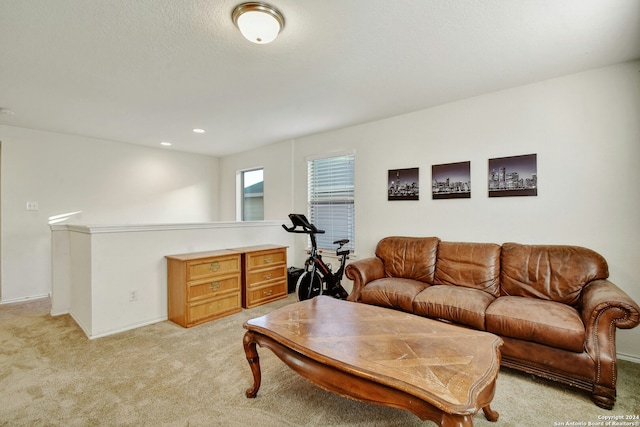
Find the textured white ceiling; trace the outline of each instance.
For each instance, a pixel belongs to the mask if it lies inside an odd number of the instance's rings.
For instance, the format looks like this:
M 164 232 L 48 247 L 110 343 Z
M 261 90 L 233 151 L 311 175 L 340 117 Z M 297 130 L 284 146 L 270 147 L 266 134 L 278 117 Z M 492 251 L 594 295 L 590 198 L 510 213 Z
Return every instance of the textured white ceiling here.
M 272 0 L 285 16 L 286 26 L 276 41 L 268 45 L 256 45 L 244 40 L 230 19 L 232 9 L 242 1 L 223 0 L 0 0 L 0 106 L 16 111 L 13 115 L 0 114 L 0 124 L 89 136 L 157 147 L 161 141 L 173 142 L 172 149 L 220 156 L 242 151 L 265 144 L 388 117 L 528 83 L 640 58 L 640 0 Z M 192 133 L 194 126 L 208 130 L 202 135 Z

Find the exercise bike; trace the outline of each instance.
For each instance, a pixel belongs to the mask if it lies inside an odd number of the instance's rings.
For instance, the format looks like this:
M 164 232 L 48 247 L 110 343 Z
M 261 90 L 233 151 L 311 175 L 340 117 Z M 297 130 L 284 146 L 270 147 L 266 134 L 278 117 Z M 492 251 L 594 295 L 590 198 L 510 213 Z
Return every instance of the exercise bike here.
M 289 214 L 289 218 L 294 226 L 288 227 L 284 224 L 281 226 L 288 232 L 309 234 L 311 242 L 311 248 L 308 259 L 305 262 L 305 270 L 299 277 L 296 285 L 299 299 L 301 301 L 313 298 L 319 295 L 326 295 L 345 300 L 348 296 L 348 292 L 342 287 L 341 282 L 343 275 L 345 266 L 350 250 L 342 247 L 350 241 L 347 239 L 342 239 L 332 242 L 338 246 L 336 254 L 340 259 L 340 268 L 333 274 L 330 264 L 326 264 L 322 259 L 320 252 L 317 247 L 315 234 L 324 234 L 325 230 L 320 230 L 314 225 L 309 222 L 305 215 L 301 214 Z

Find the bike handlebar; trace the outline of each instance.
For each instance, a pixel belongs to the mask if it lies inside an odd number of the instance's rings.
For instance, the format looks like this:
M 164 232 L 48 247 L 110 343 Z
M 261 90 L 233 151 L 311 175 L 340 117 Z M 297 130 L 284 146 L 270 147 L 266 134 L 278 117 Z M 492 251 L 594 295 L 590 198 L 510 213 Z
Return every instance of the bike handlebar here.
M 292 221 L 293 225 L 292 227 L 288 227 L 284 224 L 281 226 L 288 232 L 296 233 L 313 234 L 322 234 L 326 231 L 317 229 L 315 225 L 311 224 L 308 220 L 305 215 L 301 214 L 289 214 L 289 219 Z M 301 231 L 298 227 L 302 227 Z
M 310 230 L 298 230 L 297 231 L 296 226 L 291 227 L 287 227 L 284 223 L 282 226 L 287 232 L 295 233 L 314 234 L 322 234 L 326 232 L 323 230 L 318 230 L 314 231 Z

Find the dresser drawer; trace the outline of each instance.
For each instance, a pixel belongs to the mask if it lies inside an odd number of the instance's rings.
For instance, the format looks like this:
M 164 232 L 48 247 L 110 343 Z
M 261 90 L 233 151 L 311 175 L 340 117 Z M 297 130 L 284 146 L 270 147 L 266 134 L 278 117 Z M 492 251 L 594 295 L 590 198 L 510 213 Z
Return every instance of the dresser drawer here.
M 286 278 L 287 271 L 285 266 L 280 266 L 267 269 L 263 269 L 258 271 L 250 271 L 246 272 L 247 276 L 246 281 L 248 288 L 251 288 L 263 285 L 266 282 Z
M 188 262 L 187 275 L 187 281 L 202 279 L 210 277 L 231 274 L 240 272 L 240 255 L 231 255 L 231 256 L 202 259 Z
M 246 268 L 249 270 L 265 267 L 276 264 L 286 264 L 286 248 L 273 250 L 251 253 L 246 254 Z
M 239 292 L 241 287 L 240 279 L 238 275 L 237 275 L 220 278 L 190 282 L 189 281 L 187 291 L 188 289 L 187 301 L 191 302 L 206 298 L 218 296 L 230 292 Z
M 211 300 L 207 300 L 199 303 L 190 304 L 188 310 L 189 313 L 188 318 L 189 327 L 193 325 L 216 318 L 241 311 L 240 293 L 236 293 L 228 296 Z
M 263 304 L 272 300 L 280 299 L 286 297 L 287 293 L 287 284 L 284 280 L 264 287 L 251 289 L 247 291 L 248 293 L 248 299 L 247 308 Z

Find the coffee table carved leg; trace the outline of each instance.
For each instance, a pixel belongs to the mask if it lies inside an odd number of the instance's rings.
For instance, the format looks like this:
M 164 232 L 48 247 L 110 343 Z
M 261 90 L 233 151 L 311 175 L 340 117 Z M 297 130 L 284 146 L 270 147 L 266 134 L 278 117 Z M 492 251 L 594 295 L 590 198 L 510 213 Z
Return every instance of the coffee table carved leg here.
M 485 415 L 485 417 L 488 421 L 495 422 L 497 421 L 499 417 L 499 413 L 496 411 L 491 409 L 489 404 L 486 406 L 482 408 Z
M 437 424 L 441 427 L 473 427 L 473 417 L 470 415 L 454 415 L 443 412 L 439 421 L 435 420 Z
M 244 334 L 243 342 L 245 353 L 254 378 L 254 382 L 253 387 L 246 390 L 246 398 L 255 398 L 260 387 L 261 383 L 261 373 L 258 354 L 256 346 L 256 342 L 254 339 L 254 335 L 250 330 Z

